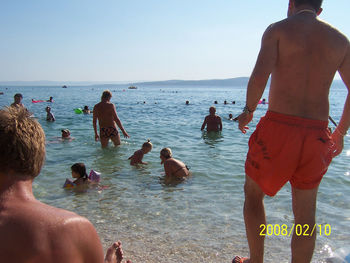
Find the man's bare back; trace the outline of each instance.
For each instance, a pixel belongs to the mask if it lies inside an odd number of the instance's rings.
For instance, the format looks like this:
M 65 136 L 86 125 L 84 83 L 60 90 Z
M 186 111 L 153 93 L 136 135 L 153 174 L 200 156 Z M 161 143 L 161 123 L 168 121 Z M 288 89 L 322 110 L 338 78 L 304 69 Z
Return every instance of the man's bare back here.
M 328 99 L 329 89 L 335 74 L 343 62 L 349 46 L 348 39 L 337 30 L 326 23 L 316 18 L 317 14 L 305 11 L 290 17 L 271 26 L 266 32 L 264 37 L 271 45 L 270 49 L 266 52 L 265 56 L 272 55 L 275 59 L 269 63 L 273 64 L 271 84 L 269 96 L 269 110 L 281 113 L 313 119 L 324 120 L 328 119 L 329 106 Z

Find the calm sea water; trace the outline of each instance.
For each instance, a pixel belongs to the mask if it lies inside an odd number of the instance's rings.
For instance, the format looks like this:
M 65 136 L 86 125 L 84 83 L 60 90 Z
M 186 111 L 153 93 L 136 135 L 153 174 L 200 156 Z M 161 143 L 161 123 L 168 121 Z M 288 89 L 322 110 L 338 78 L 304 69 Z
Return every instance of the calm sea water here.
M 0 96 L 0 106 L 9 105 L 13 100 L 13 95 L 18 92 L 23 93 L 25 106 L 32 111 L 44 128 L 48 142 L 46 163 L 34 184 L 34 195 L 45 203 L 70 210 L 87 217 L 95 225 L 105 248 L 112 242 L 118 239 L 122 240 L 126 256 L 136 262 L 231 262 L 233 255 L 248 255 L 248 251 L 242 212 L 243 207 L 244 161 L 248 149 L 247 142 L 259 119 L 266 111 L 268 105 L 259 105 L 247 135 L 241 134 L 235 123 L 226 120 L 229 113 L 236 115 L 241 112 L 245 102 L 245 87 L 189 87 L 173 86 L 161 87 L 139 86 L 137 90 L 128 90 L 126 85 L 107 86 L 69 87 L 65 89 L 58 87 L 0 87 L 5 94 Z M 320 186 L 317 209 L 317 224 L 329 224 L 332 232 L 318 234 L 313 262 L 323 262 L 339 250 L 348 248 L 350 236 L 350 137 L 346 136 L 344 150 L 340 156 L 334 159 Z M 116 104 L 118 115 L 131 138 L 123 139 L 121 147 L 102 150 L 99 143 L 95 142 L 91 115 L 75 114 L 73 109 L 87 105 L 91 108 L 100 100 L 101 93 L 107 87 L 113 92 L 112 102 Z M 101 184 L 109 187 L 103 190 L 91 189 L 83 194 L 62 188 L 65 179 L 71 177 L 70 166 L 76 162 L 84 162 L 88 169 L 93 169 L 102 173 Z M 184 183 L 171 186 L 163 184 L 161 179 L 164 175 L 163 168 L 160 164 L 159 153 L 163 147 L 171 147 L 174 157 L 183 161 L 191 168 L 192 177 Z M 265 202 L 268 223 L 291 226 L 293 222 L 290 185 L 286 185 L 275 198 L 266 197 Z M 265 262 L 288 262 L 290 257 L 290 238 L 281 235 L 266 237 Z M 218 101 L 217 112 L 223 119 L 223 130 L 219 137 L 200 132 L 201 124 L 214 100 Z M 335 120 L 339 120 L 347 92 L 343 85 L 334 85 L 331 90 L 331 115 Z M 126 159 L 149 138 L 154 146 L 152 151 L 143 157 L 147 164 L 141 167 L 131 167 Z M 75 139 L 70 142 L 59 142 L 60 129 L 68 128 Z M 45 108 L 49 104 L 57 120 L 53 123 L 46 122 Z M 54 103 L 31 103 L 31 99 L 47 99 L 54 96 Z M 230 102 L 235 100 L 236 104 L 223 105 L 224 100 Z M 190 100 L 190 105 L 185 105 L 186 100 Z

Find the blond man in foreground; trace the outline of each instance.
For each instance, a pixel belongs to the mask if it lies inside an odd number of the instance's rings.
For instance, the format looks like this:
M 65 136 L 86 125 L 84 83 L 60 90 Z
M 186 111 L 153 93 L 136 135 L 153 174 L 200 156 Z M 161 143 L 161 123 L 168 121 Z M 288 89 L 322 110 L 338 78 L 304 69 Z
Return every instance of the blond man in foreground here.
M 44 132 L 39 123 L 29 116 L 28 112 L 23 108 L 11 107 L 0 111 L 0 244 L 0 262 L 10 262 L 53 263 L 57 262 L 74 263 L 103 263 L 112 263 L 121 262 L 122 258 L 121 244 L 117 241 L 107 251 L 105 261 L 102 245 L 94 227 L 87 219 L 67 210 L 59 209 L 42 203 L 35 198 L 32 191 L 32 182 L 39 174 L 45 159 L 45 137 Z

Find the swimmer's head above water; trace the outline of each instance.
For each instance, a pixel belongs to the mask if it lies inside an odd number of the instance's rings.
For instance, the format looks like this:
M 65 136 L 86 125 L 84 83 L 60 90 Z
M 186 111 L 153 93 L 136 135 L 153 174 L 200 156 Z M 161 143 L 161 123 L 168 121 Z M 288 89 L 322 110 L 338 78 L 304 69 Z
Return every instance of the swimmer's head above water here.
M 143 143 L 142 148 L 143 152 L 146 153 L 150 152 L 152 150 L 153 146 L 150 140 L 147 140 L 147 142 Z
M 65 129 L 61 130 L 62 134 L 62 138 L 69 138 L 70 136 L 70 131 L 68 129 Z
M 170 148 L 163 148 L 160 152 L 160 159 L 162 160 L 161 163 L 162 165 L 164 162 L 164 161 L 170 158 L 172 158 L 172 152 Z

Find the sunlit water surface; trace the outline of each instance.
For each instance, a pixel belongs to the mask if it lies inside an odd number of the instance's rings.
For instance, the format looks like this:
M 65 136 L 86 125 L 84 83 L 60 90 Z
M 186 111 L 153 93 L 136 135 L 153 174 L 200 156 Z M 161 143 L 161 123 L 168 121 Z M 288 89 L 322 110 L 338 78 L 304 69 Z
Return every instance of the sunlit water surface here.
M 228 114 L 238 115 L 245 104 L 245 87 L 155 87 L 140 86 L 135 90 L 130 90 L 125 86 L 109 86 L 69 87 L 65 89 L 58 87 L 1 87 L 0 106 L 9 105 L 13 100 L 14 93 L 21 92 L 24 97 L 23 103 L 38 119 L 45 130 L 47 142 L 47 159 L 39 177 L 34 181 L 34 195 L 45 203 L 70 210 L 87 217 L 95 226 L 105 248 L 112 242 L 118 239 L 122 240 L 126 257 L 136 262 L 231 262 L 233 255 L 248 255 L 248 250 L 242 213 L 243 205 L 244 164 L 249 136 L 254 129 L 259 119 L 266 111 L 268 105 L 259 105 L 246 136 L 239 132 L 237 124 L 227 120 Z M 332 233 L 318 235 L 313 262 L 323 262 L 336 251 L 349 245 L 350 229 L 350 162 L 350 138 L 346 136 L 344 152 L 333 161 L 319 188 L 317 211 L 317 224 L 329 224 Z M 87 105 L 91 108 L 100 100 L 101 92 L 108 87 L 113 93 L 112 102 L 116 104 L 118 115 L 131 138 L 123 139 L 121 147 L 102 150 L 94 138 L 91 115 L 76 114 L 73 109 Z M 62 189 L 65 179 L 71 177 L 70 166 L 76 162 L 84 162 L 88 169 L 93 169 L 102 173 L 101 185 L 109 187 L 103 190 L 99 188 L 83 193 Z M 160 164 L 159 153 L 163 147 L 171 147 L 174 157 L 186 162 L 193 174 L 187 181 L 177 185 L 164 185 L 161 179 L 164 175 L 163 168 Z M 267 223 L 291 226 L 293 222 L 291 206 L 291 190 L 288 183 L 275 198 L 265 198 Z M 273 235 L 266 238 L 265 262 L 288 262 L 290 255 L 290 237 Z M 217 113 L 223 118 L 223 132 L 219 135 L 201 133 L 200 128 L 203 120 L 214 100 L 218 100 Z M 331 88 L 331 115 L 338 122 L 347 93 L 343 85 Z M 132 168 L 126 159 L 149 138 L 154 146 L 152 151 L 143 157 L 148 165 Z M 63 128 L 69 128 L 75 140 L 61 143 L 57 138 Z M 49 104 L 57 120 L 53 123 L 46 122 L 45 108 Z M 54 103 L 31 103 L 31 99 L 47 99 L 54 96 Z M 190 105 L 185 105 L 186 100 L 190 100 Z M 229 105 L 224 105 L 224 100 L 228 101 Z

